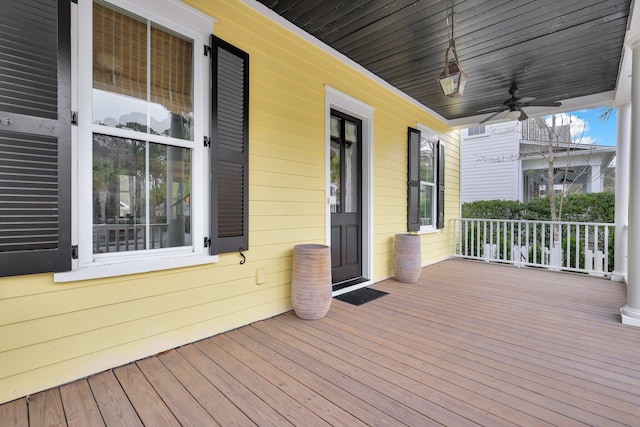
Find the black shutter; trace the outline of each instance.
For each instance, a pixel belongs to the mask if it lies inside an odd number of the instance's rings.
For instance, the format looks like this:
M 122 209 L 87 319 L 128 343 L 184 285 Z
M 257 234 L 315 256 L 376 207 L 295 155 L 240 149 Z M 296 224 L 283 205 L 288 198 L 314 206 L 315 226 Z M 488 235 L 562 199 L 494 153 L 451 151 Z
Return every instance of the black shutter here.
M 248 154 L 249 78 L 249 54 L 212 35 L 211 39 L 212 75 L 212 143 L 210 151 L 211 185 L 211 239 L 210 254 L 248 250 Z
M 419 130 L 408 127 L 408 195 L 407 199 L 408 209 L 408 220 L 407 227 L 409 232 L 420 230 L 420 220 L 419 216 L 420 210 L 420 196 L 419 192 L 420 186 L 419 165 L 420 167 L 420 146 L 421 134 Z
M 445 228 L 444 212 L 445 208 L 445 149 L 444 144 L 439 140 L 436 145 L 437 149 L 437 184 L 437 219 L 436 228 L 440 229 Z
M 65 271 L 71 268 L 71 192 L 70 31 L 70 2 L 54 0 L 13 0 L 3 3 L 0 15 L 0 115 L 0 276 Z

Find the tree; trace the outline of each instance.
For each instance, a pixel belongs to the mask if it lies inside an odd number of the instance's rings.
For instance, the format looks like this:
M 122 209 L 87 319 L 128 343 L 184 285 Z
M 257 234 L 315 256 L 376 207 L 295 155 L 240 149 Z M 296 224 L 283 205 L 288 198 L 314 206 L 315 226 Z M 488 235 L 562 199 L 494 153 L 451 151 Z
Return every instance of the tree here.
M 534 142 L 531 146 L 536 147 L 521 155 L 526 156 L 536 155 L 544 159 L 544 171 L 537 176 L 545 183 L 549 200 L 551 217 L 551 221 L 561 221 L 565 197 L 580 190 L 580 178 L 587 174 L 589 170 L 587 167 L 578 167 L 576 158 L 580 157 L 583 163 L 588 163 L 593 151 L 593 145 L 587 143 L 584 139 L 585 125 L 570 115 L 561 114 L 529 119 L 522 124 L 523 139 Z M 561 190 L 556 193 L 555 186 L 560 185 Z M 532 170 L 531 175 L 536 174 Z
M 583 163 L 589 163 L 593 146 L 589 144 L 582 144 L 586 126 L 573 124 L 571 115 L 558 115 L 554 114 L 547 118 L 539 118 L 529 119 L 523 123 L 523 138 L 538 143 L 535 154 L 540 156 L 544 161 L 546 168 L 543 178 L 546 183 L 551 220 L 555 223 L 550 229 L 551 235 L 549 236 L 551 244 L 550 265 L 561 265 L 563 253 L 560 221 L 562 220 L 562 214 L 565 198 L 569 194 L 576 191 L 576 182 L 590 170 L 586 167 L 579 168 L 572 164 L 572 159 L 579 154 L 583 159 Z M 562 189 L 557 193 L 555 187 L 558 181 Z M 525 137 L 524 130 L 535 130 Z M 563 158 L 563 166 L 559 160 Z M 572 175 L 569 180 L 570 170 Z M 584 161 L 584 155 L 588 158 Z

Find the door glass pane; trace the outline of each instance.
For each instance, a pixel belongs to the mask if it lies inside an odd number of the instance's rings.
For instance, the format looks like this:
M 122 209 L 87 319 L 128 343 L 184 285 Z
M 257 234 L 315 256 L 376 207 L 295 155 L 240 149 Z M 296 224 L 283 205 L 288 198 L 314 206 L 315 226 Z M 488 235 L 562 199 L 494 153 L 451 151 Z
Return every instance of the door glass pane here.
M 135 140 L 95 134 L 93 138 L 93 253 L 100 253 L 139 250 L 145 249 L 145 220 L 146 216 L 145 189 L 145 143 Z
M 333 135 L 331 140 L 330 155 L 330 213 L 342 213 L 341 202 L 341 146 L 339 138 L 333 138 Z
M 189 149 L 150 143 L 149 148 L 149 181 L 150 249 L 172 247 L 187 246 L 191 245 L 191 231 L 190 220 L 191 188 L 190 161 L 191 153 Z
M 351 122 L 345 121 L 345 157 L 344 161 L 345 175 L 344 192 L 345 190 L 345 204 L 344 211 L 347 213 L 353 213 L 359 211 L 358 200 L 359 177 L 358 152 L 359 148 L 358 144 L 357 125 Z

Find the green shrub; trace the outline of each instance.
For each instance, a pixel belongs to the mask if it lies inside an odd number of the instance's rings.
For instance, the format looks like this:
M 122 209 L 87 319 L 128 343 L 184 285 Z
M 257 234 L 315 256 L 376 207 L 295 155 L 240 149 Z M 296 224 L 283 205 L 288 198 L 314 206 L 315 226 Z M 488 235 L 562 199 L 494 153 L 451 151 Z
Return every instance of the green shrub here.
M 526 203 L 508 200 L 493 200 L 462 203 L 462 218 L 497 219 L 520 220 L 551 221 L 549 196 L 534 199 Z M 610 192 L 603 193 L 573 194 L 566 196 L 563 202 L 562 221 L 579 222 L 613 223 L 615 214 L 615 194 Z

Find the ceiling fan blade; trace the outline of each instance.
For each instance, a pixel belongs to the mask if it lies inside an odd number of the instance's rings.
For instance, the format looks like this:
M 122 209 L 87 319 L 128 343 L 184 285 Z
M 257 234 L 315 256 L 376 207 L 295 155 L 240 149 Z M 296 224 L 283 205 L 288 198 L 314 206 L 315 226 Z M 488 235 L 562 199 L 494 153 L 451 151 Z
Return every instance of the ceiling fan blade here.
M 525 106 L 534 106 L 553 107 L 558 107 L 562 105 L 561 102 L 553 101 L 533 101 L 522 104 Z
M 501 110 L 496 112 L 488 117 L 479 122 L 479 124 L 483 124 L 488 121 L 492 119 L 504 111 L 506 110 L 502 109 Z
M 503 105 L 499 106 L 496 106 L 488 108 L 481 109 L 476 111 L 478 113 L 484 113 L 505 111 L 508 110 L 508 107 L 507 107 Z
M 520 115 L 518 119 L 519 121 L 523 121 L 529 118 L 528 117 L 528 116 L 523 109 L 519 108 L 518 111 L 520 111 Z

